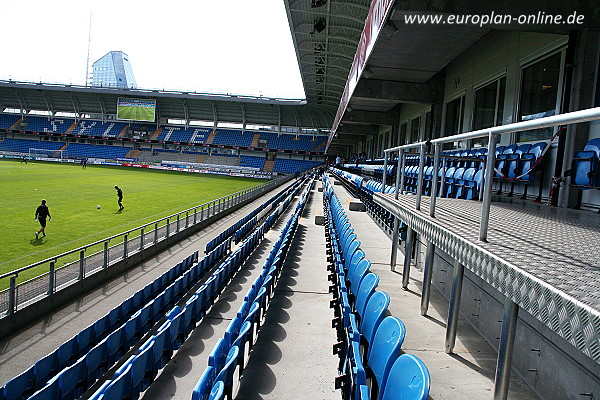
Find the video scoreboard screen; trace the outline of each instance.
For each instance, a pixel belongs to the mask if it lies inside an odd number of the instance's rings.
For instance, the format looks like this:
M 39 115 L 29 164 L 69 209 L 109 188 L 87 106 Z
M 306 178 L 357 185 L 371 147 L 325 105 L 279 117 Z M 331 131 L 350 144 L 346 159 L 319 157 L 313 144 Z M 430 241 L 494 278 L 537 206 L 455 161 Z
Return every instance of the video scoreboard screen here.
M 156 100 L 152 99 L 121 98 L 120 98 L 118 98 L 117 107 L 117 119 L 125 120 L 155 122 Z

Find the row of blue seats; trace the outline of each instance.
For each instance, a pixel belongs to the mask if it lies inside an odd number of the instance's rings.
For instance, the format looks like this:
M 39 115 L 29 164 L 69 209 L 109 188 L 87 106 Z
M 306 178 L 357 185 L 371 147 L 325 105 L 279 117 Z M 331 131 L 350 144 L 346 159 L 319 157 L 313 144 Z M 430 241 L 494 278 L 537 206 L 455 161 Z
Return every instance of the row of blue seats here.
M 290 190 L 292 190 L 299 185 L 296 182 L 292 187 L 286 188 L 282 190 L 238 221 L 233 225 L 217 235 L 217 236 L 207 243 L 205 250 L 206 254 L 224 241 L 230 238 L 235 234 L 235 242 L 238 243 L 262 217 L 271 210 L 283 200 L 284 200 Z M 260 219 L 255 217 L 260 216 Z
M 157 375 L 159 370 L 171 359 L 173 354 L 184 342 L 195 327 L 207 313 L 242 265 L 274 223 L 278 214 L 260 226 L 234 251 L 222 262 L 205 282 L 192 295 L 184 304 L 177 305 L 166 315 L 166 319 L 156 332 L 140 346 L 136 353 L 130 356 L 115 372 L 112 379 L 107 380 L 90 398 L 95 400 L 106 399 L 114 400 L 123 399 L 136 399 L 141 392 L 147 389 Z M 290 193 L 290 200 L 295 194 Z
M 106 381 L 94 394 L 91 398 L 96 399 L 125 399 L 136 398 L 139 393 L 147 388 L 156 376 L 158 372 L 172 357 L 172 352 L 178 349 L 214 303 L 241 266 L 276 220 L 279 214 L 275 213 L 260 226 L 234 251 L 224 260 L 212 274 L 192 296 L 184 302 L 183 308 L 177 305 L 167 314 L 166 320 L 158 329 L 155 335 L 149 338 L 114 374 L 113 379 Z M 228 242 L 224 242 L 216 248 L 229 247 Z M 290 202 L 296 192 L 288 193 Z
M 94 120 L 81 120 L 71 132 L 72 134 L 79 135 L 104 136 L 109 137 L 117 137 L 125 128 L 128 124 L 121 122 L 115 122 L 113 121 L 105 122 Z
M 233 399 L 235 392 L 234 387 L 237 381 L 234 376 L 240 376 L 247 364 L 251 349 L 256 340 L 281 270 L 286 255 L 308 197 L 312 184 L 308 184 L 303 192 L 294 212 L 286 224 L 264 263 L 260 274 L 253 283 L 236 315 L 229 324 L 225 332 L 224 337 L 219 339 L 209 356 L 208 364 L 197 384 L 192 394 L 192 400 L 214 400 L 226 398 Z
M 210 266 L 207 258 L 192 268 L 192 264 L 198 260 L 198 252 L 195 252 L 169 270 L 98 320 L 61 345 L 56 350 L 39 360 L 24 372 L 11 380 L 0 390 L 0 400 L 13 400 L 26 399 L 35 391 L 47 392 L 64 386 L 63 393 L 70 393 L 67 383 L 73 365 L 81 360 L 83 364 L 76 368 L 85 368 L 86 382 L 93 384 L 99 360 L 115 360 L 132 346 L 149 329 L 154 317 L 160 310 L 168 308 L 180 294 L 184 288 L 190 286 L 192 282 Z M 52 389 L 43 389 L 54 381 Z
M 380 276 L 369 271 L 371 263 L 360 248 L 360 243 L 326 175 L 323 180 L 325 215 L 327 219 L 326 230 L 329 259 L 330 280 L 334 283 L 330 290 L 334 293 L 333 307 L 335 311 L 334 325 L 337 329 L 339 342 L 334 347 L 334 352 L 340 356 L 339 370 L 340 375 L 336 380 L 336 387 L 342 389 L 343 399 L 364 400 L 374 398 L 387 400 L 400 398 L 414 400 L 426 400 L 429 392 L 429 373 L 424 363 L 416 357 L 405 353 L 399 354 L 407 330 L 400 319 L 386 314 L 390 300 L 388 293 L 376 290 Z

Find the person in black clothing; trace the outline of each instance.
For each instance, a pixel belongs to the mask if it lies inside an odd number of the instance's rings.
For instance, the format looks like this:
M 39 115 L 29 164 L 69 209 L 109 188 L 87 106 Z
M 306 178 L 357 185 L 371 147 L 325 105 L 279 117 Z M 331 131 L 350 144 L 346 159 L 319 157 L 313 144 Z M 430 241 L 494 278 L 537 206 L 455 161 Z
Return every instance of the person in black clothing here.
M 118 203 L 119 207 L 119 211 L 122 211 L 124 208 L 122 204 L 123 194 L 121 189 L 116 185 L 115 186 L 116 191 L 117 189 Z
M 46 200 L 42 200 L 41 205 L 36 209 L 35 218 L 39 222 L 41 227 L 40 230 L 35 233 L 36 239 L 38 239 L 40 233 L 45 237 L 46 218 L 49 217 L 50 221 L 52 220 L 49 210 L 46 204 Z
M 21 160 L 21 163 L 25 162 L 26 165 L 27 163 L 27 156 L 24 155 Z

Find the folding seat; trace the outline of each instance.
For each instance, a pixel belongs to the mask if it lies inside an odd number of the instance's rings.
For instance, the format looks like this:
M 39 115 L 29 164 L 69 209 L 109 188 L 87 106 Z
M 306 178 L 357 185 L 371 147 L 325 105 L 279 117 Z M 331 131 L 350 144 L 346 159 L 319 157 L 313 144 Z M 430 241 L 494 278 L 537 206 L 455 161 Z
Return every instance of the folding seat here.
M 86 354 L 88 350 L 92 347 L 94 339 L 94 325 L 90 325 L 82 330 L 77 335 L 78 352 L 78 356 L 80 357 Z
M 125 347 L 128 348 L 132 346 L 142 334 L 141 325 L 142 316 L 141 315 L 143 311 L 139 310 L 132 316 L 129 319 L 125 324 Z
M 476 172 L 475 168 L 469 168 L 464 171 L 462 176 L 455 182 L 456 191 L 455 198 L 464 198 L 465 191 L 465 187 L 473 178 Z
M 163 368 L 170 359 L 172 354 L 171 347 L 171 333 L 170 331 L 171 321 L 167 321 L 161 325 L 153 337 L 152 358 L 151 356 L 152 361 L 153 375 L 157 374 L 159 370 Z
M 148 388 L 152 380 L 153 374 L 153 364 L 152 360 L 154 341 L 149 341 L 147 345 L 137 354 L 131 363 L 131 398 L 137 399 L 141 392 Z
M 108 359 L 108 343 L 107 339 L 104 339 L 90 350 L 85 356 L 86 374 L 86 384 L 89 388 L 98 378 L 102 376 L 107 369 L 108 365 L 107 361 Z
M 355 270 L 361 260 L 365 258 L 365 254 L 362 250 L 358 249 L 354 253 L 350 259 L 345 264 L 346 276 L 349 280 L 351 276 L 353 276 Z
M 154 291 L 153 284 L 151 283 L 149 284 L 148 284 L 142 289 L 143 297 L 143 302 L 145 302 L 154 297 L 157 293 L 158 292 Z
M 85 392 L 86 387 L 85 383 L 86 379 L 86 373 L 85 356 L 76 361 L 73 365 L 61 371 L 58 376 L 59 381 L 60 393 L 60 400 L 70 400 L 75 399 Z
M 104 337 L 109 330 L 110 328 L 109 316 L 107 315 L 97 320 L 96 321 L 93 326 L 94 326 L 94 338 L 95 338 L 97 342 L 99 339 Z
M 238 361 L 240 349 L 236 346 L 232 346 L 227 355 L 226 360 L 224 366 L 221 370 L 217 375 L 216 380 L 217 382 L 221 381 L 224 385 L 224 396 L 230 399 L 233 398 L 234 377 L 237 370 L 239 375 Z M 236 378 L 235 382 L 240 379 Z
M 124 321 L 128 319 L 134 312 L 133 310 L 134 302 L 133 296 L 127 299 L 123 302 L 119 308 L 120 308 L 120 321 Z M 110 315 L 109 318 L 110 320 Z
M 4 400 L 18 400 L 22 398 L 26 398 L 34 392 L 35 388 L 35 366 L 32 366 L 25 371 L 7 382 L 4 388 Z M 3 393 L 0 391 L 0 395 Z
M 355 303 L 354 308 L 360 318 L 359 322 L 362 324 L 362 320 L 364 315 L 364 310 L 368 301 L 375 291 L 380 279 L 378 274 L 370 272 L 365 275 L 360 284 L 358 291 L 356 295 L 356 299 Z
M 208 365 L 214 367 L 216 371 L 220 371 L 225 364 L 225 362 L 229 348 L 228 344 L 224 338 L 220 338 L 209 355 Z
M 184 315 L 183 311 L 181 311 L 171 319 L 171 323 L 169 329 L 170 330 L 171 348 L 173 351 L 178 349 L 183 343 L 185 339 L 185 328 L 183 324 L 183 319 Z
M 456 196 L 458 187 L 458 183 L 464 174 L 465 170 L 464 166 L 459 168 L 455 169 L 451 178 L 446 175 L 446 198 L 457 198 Z
M 253 302 L 248 313 L 244 322 L 249 321 L 252 325 L 250 332 L 249 341 L 250 347 L 255 343 L 257 334 L 259 328 L 260 320 L 260 306 L 258 302 Z
M 183 336 L 184 341 L 194 329 L 196 323 L 194 313 L 195 313 L 193 305 L 186 305 L 183 310 L 183 318 L 181 324 L 182 324 L 181 329 Z M 194 295 L 196 298 L 198 296 Z
M 356 266 L 348 276 L 350 290 L 355 299 L 359 290 L 360 283 L 364 277 L 369 271 L 371 264 L 370 260 L 365 259 L 361 259 Z
M 370 347 L 378 327 L 386 315 L 390 301 L 390 296 L 385 292 L 381 291 L 377 291 L 372 294 L 365 308 L 364 315 L 360 327 L 360 332 L 363 339 L 363 343 L 367 348 L 367 355 L 371 348 Z
M 401 320 L 395 317 L 387 316 L 379 325 L 369 349 L 368 358 L 368 364 L 377 384 L 377 390 L 373 390 L 373 393 L 378 393 L 379 398 L 385 389 L 386 379 L 393 364 L 399 355 L 401 346 L 405 337 L 406 329 Z M 370 386 L 374 389 L 374 383 Z
M 381 397 L 382 400 L 408 399 L 413 400 L 425 400 L 429 398 L 430 380 L 430 375 L 426 366 L 421 360 L 414 356 L 409 354 L 402 354 L 396 359 L 388 373 L 383 394 Z
M 58 375 L 50 380 L 47 384 L 38 390 L 29 397 L 28 400 L 53 400 L 60 399 L 60 387 Z
M 484 171 L 482 169 L 478 169 L 470 180 L 465 180 L 465 184 L 463 186 L 464 199 L 470 200 L 477 199 L 479 195 L 481 188 L 482 180 Z
M 575 152 L 572 163 L 572 181 L 574 186 L 578 186 L 579 189 L 586 190 L 600 186 L 600 137 L 589 141 L 584 148 L 584 150 Z
M 126 325 L 124 324 L 117 328 L 106 338 L 107 342 L 107 363 L 109 367 L 115 363 L 124 353 L 126 349 Z
M 33 367 L 34 376 L 34 390 L 38 390 L 42 388 L 47 382 L 50 377 L 54 375 L 59 369 L 59 364 L 58 349 L 42 358 L 35 363 Z
M 140 317 L 140 332 L 142 335 L 148 331 L 154 322 L 154 312 L 157 308 L 160 312 L 160 307 L 155 307 L 155 300 L 152 300 L 144 306 L 141 310 Z M 158 301 L 157 303 L 159 306 L 160 304 Z

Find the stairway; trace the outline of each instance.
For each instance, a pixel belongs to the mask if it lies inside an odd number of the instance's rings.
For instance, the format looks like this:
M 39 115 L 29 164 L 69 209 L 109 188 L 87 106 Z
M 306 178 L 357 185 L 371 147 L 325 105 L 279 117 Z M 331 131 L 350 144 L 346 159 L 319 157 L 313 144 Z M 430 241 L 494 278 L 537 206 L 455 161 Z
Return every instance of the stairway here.
M 23 118 L 18 119 L 13 125 L 9 127 L 9 130 L 20 130 L 20 126 L 23 121 Z
M 327 139 L 320 144 L 311 150 L 311 151 L 316 152 L 321 151 L 326 146 L 327 142 Z
M 137 159 L 139 155 L 141 152 L 141 150 L 137 149 L 132 149 L 126 154 L 126 158 L 132 158 Z
M 276 161 L 272 160 L 266 160 L 263 167 L 263 171 L 266 172 L 272 172 L 273 170 L 274 162 Z
M 216 136 L 216 129 L 213 129 L 209 135 L 205 142 L 205 144 L 212 144 L 213 141 L 215 136 Z
M 205 159 L 206 159 L 206 155 L 201 155 L 197 158 L 196 162 L 199 163 L 204 163 Z
M 259 143 L 260 135 L 259 133 L 255 133 L 253 137 L 252 144 L 251 142 L 251 147 L 255 148 L 259 147 Z
M 161 133 L 162 127 L 160 127 L 154 131 L 150 137 L 150 140 L 156 140 L 160 133 Z
M 73 123 L 65 132 L 65 134 L 70 134 L 75 128 L 78 124 L 77 122 L 73 122 Z

